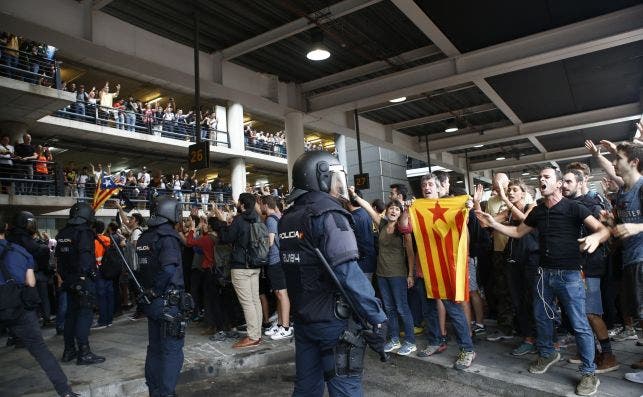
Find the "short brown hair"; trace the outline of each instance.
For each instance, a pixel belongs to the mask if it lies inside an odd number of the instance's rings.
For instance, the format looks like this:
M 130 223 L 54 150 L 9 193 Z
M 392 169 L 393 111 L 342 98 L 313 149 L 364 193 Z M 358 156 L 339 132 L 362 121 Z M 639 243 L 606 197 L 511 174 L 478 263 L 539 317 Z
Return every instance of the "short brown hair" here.
M 622 151 L 625 155 L 628 161 L 638 160 L 637 169 L 639 173 L 643 171 L 643 145 L 636 144 L 630 143 L 622 143 L 617 146 L 617 151 Z
M 266 205 L 269 208 L 273 210 L 277 209 L 277 204 L 276 199 L 274 196 L 270 195 L 264 195 L 266 196 L 261 196 L 260 200 L 262 204 Z
M 581 172 L 582 172 L 583 176 L 590 176 L 591 174 L 591 170 L 588 164 L 580 162 L 573 162 L 566 166 L 566 173 L 571 171 L 572 170 L 577 170 Z

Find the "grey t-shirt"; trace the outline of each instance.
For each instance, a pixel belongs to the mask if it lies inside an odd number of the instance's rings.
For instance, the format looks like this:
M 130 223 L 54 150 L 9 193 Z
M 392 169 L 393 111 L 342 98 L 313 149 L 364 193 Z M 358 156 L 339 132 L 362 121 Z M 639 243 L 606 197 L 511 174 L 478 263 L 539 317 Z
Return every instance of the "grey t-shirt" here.
M 278 221 L 279 217 L 274 214 L 267 217 L 265 223 L 269 233 L 273 233 L 275 235 L 274 240 L 274 244 L 269 248 L 268 257 L 268 261 L 269 265 L 277 265 L 280 261 L 278 244 L 279 246 L 278 225 Z

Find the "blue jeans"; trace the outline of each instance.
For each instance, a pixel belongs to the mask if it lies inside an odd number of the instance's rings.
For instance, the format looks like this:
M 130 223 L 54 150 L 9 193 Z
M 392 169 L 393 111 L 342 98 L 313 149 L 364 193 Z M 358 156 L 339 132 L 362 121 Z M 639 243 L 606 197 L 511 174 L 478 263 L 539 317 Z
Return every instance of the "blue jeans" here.
M 398 315 L 400 316 L 404 325 L 405 337 L 405 341 L 415 344 L 414 326 L 413 319 L 408 303 L 407 288 L 407 282 L 405 277 L 382 277 L 378 276 L 377 280 L 386 314 L 389 322 L 388 324 L 389 334 L 391 338 L 399 338 L 399 332 Z
M 163 315 L 166 310 L 169 315 L 174 316 L 178 314 L 178 309 L 174 306 L 165 309 L 162 298 L 157 298 L 152 301 L 150 305 L 144 305 L 143 309 L 148 318 L 148 335 L 149 339 L 145 364 L 145 373 L 146 383 L 151 397 L 161 397 L 173 395 L 183 363 L 184 357 L 183 350 L 184 342 L 184 338 L 179 338 L 167 335 L 163 332 L 164 325 Z
M 97 302 L 99 314 L 98 321 L 98 325 L 108 325 L 112 323 L 114 310 L 114 296 L 113 281 L 102 278 L 98 273 L 96 282 L 97 298 Z
M 409 304 L 415 325 L 421 325 L 423 319 L 428 331 L 429 317 L 429 304 L 427 296 L 426 289 L 423 278 L 416 277 L 414 285 L 409 291 L 408 295 L 409 297 Z M 428 335 L 427 331 L 424 332 Z
M 333 322 L 306 324 L 299 324 L 294 328 L 295 336 L 296 370 L 296 380 L 292 397 L 322 397 L 324 393 L 324 372 L 331 371 L 335 369 L 335 358 L 331 350 L 338 342 L 339 337 L 347 327 L 347 322 L 338 320 Z M 340 396 L 363 397 L 362 382 L 362 375 L 357 376 L 335 376 L 326 383 L 330 397 Z
M 461 350 L 468 351 L 473 351 L 474 349 L 465 314 L 461 304 L 449 300 L 443 299 L 442 301 L 455 329 L 456 339 Z M 427 325 L 427 334 L 429 345 L 439 345 L 441 336 L 436 300 L 434 299 L 428 299 L 429 313 L 429 322 Z
M 586 294 L 580 271 L 572 270 L 542 269 L 538 268 L 539 274 L 536 279 L 533 303 L 537 332 L 536 345 L 541 357 L 548 357 L 554 353 L 553 338 L 553 329 L 552 310 L 554 306 L 554 300 L 556 296 L 566 312 L 575 334 L 577 348 L 581 359 L 581 364 L 579 368 L 581 374 L 593 374 L 595 370 L 594 358 L 595 354 L 594 337 L 586 316 L 585 306 Z

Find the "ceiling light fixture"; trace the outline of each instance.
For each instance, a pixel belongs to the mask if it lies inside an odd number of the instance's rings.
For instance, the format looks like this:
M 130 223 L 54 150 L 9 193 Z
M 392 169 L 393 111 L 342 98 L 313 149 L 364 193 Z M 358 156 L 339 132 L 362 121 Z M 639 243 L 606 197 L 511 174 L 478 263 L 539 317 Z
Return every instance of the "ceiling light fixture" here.
M 506 158 L 502 156 L 498 157 L 495 159 L 498 161 L 505 160 Z
M 473 148 L 479 148 L 484 147 L 484 144 L 476 144 L 478 145 L 474 145 Z
M 536 180 L 539 178 L 535 177 L 531 177 L 530 180 Z
M 456 119 L 451 119 L 444 130 L 444 132 L 449 132 L 447 133 L 459 131 L 458 130 L 459 128 L 455 120 Z
M 402 102 L 406 100 L 406 97 L 404 96 L 401 97 L 389 100 L 389 102 L 393 103 L 397 103 Z
M 531 174 L 527 171 L 523 171 L 525 172 L 521 173 L 522 176 L 527 176 Z
M 331 54 L 328 48 L 324 45 L 323 40 L 323 35 L 322 31 L 317 29 L 311 33 L 311 40 L 312 44 L 310 49 L 306 56 L 309 60 L 316 61 L 321 61 L 329 58 Z

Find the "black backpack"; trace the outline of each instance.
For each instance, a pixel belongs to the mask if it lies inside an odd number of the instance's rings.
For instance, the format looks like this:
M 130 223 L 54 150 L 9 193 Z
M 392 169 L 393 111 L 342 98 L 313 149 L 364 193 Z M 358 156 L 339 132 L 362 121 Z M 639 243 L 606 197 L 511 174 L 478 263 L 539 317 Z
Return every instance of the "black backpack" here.
M 109 280 L 114 280 L 119 278 L 122 272 L 123 266 L 124 266 L 122 258 L 118 252 L 118 248 L 113 244 L 106 246 L 100 239 L 96 239 L 105 249 L 102 259 L 100 270 L 102 278 Z
M 257 221 L 249 223 L 250 233 L 248 244 L 245 248 L 246 258 L 246 264 L 248 268 L 260 268 L 268 263 L 269 239 L 268 231 L 266 226 L 263 222 Z
M 8 241 L 0 257 L 0 269 L 6 284 L 0 285 L 0 321 L 13 321 L 20 317 L 24 311 L 24 306 L 22 300 L 21 294 L 23 286 L 17 283 L 8 271 L 5 262 L 5 258 L 8 252 L 13 249 L 11 243 Z

